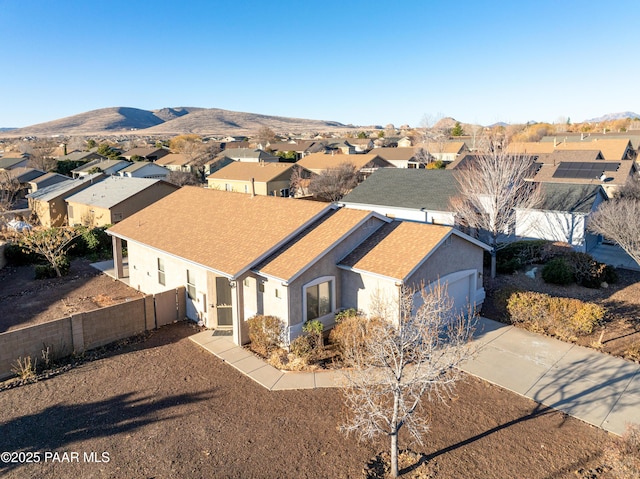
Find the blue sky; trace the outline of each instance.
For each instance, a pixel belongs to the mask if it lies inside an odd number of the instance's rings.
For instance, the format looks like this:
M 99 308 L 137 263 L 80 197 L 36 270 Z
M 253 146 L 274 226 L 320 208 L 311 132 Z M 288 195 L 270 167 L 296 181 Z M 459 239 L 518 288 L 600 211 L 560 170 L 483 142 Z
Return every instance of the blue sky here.
M 333 1 L 316 2 L 281 0 L 264 1 L 64 0 L 0 0 L 0 127 L 25 126 L 105 107 L 122 106 L 149 109 L 184 106 L 219 108 L 273 115 L 338 121 L 358 125 L 389 124 L 418 126 L 426 119 L 450 116 L 462 122 L 488 124 L 498 122 L 557 121 L 569 117 L 574 123 L 604 114 L 628 110 L 640 113 L 640 98 L 636 84 L 640 75 L 636 51 L 639 43 L 637 29 L 633 26 L 640 13 L 640 1 L 588 2 L 568 0 L 512 1 Z

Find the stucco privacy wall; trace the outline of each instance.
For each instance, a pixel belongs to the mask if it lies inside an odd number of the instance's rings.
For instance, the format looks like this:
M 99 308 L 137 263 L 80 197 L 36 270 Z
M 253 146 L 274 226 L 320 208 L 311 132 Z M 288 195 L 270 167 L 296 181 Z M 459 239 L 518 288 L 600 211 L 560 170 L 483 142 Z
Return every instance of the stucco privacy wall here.
M 0 334 L 0 379 L 12 376 L 12 366 L 18 358 L 28 356 L 41 362 L 42 350 L 49 346 L 51 358 L 68 356 L 73 353 L 95 348 L 163 325 L 185 317 L 185 299 L 184 288 L 179 288 L 92 311 L 78 314 L 45 323 Z

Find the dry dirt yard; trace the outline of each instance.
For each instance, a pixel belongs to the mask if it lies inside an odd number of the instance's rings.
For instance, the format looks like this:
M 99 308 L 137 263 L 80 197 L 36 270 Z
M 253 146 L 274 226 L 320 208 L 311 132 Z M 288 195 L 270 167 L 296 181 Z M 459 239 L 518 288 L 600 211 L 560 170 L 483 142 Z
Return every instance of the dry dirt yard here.
M 344 412 L 339 389 L 269 392 L 187 340 L 197 330 L 192 323 L 176 323 L 93 361 L 34 383 L 3 390 L 0 382 L 0 452 L 41 452 L 40 464 L 0 464 L 0 477 L 207 477 L 242 478 L 301 477 L 316 478 L 363 477 L 363 468 L 376 455 L 388 449 L 383 438 L 370 445 L 340 434 L 337 429 Z M 426 477 L 455 478 L 609 478 L 602 468 L 602 450 L 612 439 L 606 432 L 470 376 L 459 386 L 457 397 L 446 404 L 429 404 L 426 410 L 433 426 L 424 446 L 410 445 L 413 450 L 426 455 Z M 138 292 L 94 270 L 84 260 L 75 260 L 67 278 L 34 281 L 32 267 L 0 270 L 0 332 L 26 326 L 138 296 Z M 638 334 L 637 323 L 627 321 L 640 308 L 640 276 L 632 273 L 607 290 L 554 290 L 560 295 L 583 294 L 615 305 L 605 339 L 614 354 L 617 341 Z M 500 278 L 493 288 L 505 283 L 532 286 L 524 275 Z M 44 452 L 58 452 L 57 459 L 69 458 L 75 462 L 44 462 Z M 489 298 L 486 311 L 500 314 Z M 92 458 L 110 462 L 85 462 L 85 453 Z M 401 447 L 409 446 L 408 437 L 402 437 Z M 550 288 L 537 281 L 536 288 Z M 614 329 L 615 324 L 632 330 Z
M 0 476 L 11 478 L 62 477 L 94 478 L 111 477 L 144 478 L 214 477 L 219 478 L 266 478 L 283 477 L 332 478 L 363 477 L 363 468 L 372 457 L 388 448 L 384 439 L 368 445 L 342 435 L 337 429 L 343 413 L 341 393 L 336 389 L 269 392 L 187 339 L 197 330 L 192 323 L 181 322 L 157 330 L 144 341 L 129 344 L 107 356 L 38 382 L 0 391 L 0 451 L 41 452 L 40 464 L 0 464 Z M 611 441 L 608 433 L 470 376 L 458 388 L 458 396 L 446 404 L 429 404 L 426 410 L 433 426 L 424 446 L 412 445 L 412 449 L 426 455 L 431 478 L 606 478 L 605 473 L 598 473 L 603 447 Z M 77 462 L 43 462 L 46 452 L 79 453 Z M 84 462 L 91 453 L 110 462 Z M 408 447 L 407 437 L 401 437 L 401 447 Z
M 12 267 L 8 266 L 0 270 L 0 333 L 65 317 L 74 313 L 88 311 L 124 301 L 128 298 L 136 298 L 142 296 L 139 292 L 119 281 L 113 279 L 93 268 L 86 259 L 76 259 L 72 261 L 69 275 L 61 278 L 34 280 L 34 266 Z

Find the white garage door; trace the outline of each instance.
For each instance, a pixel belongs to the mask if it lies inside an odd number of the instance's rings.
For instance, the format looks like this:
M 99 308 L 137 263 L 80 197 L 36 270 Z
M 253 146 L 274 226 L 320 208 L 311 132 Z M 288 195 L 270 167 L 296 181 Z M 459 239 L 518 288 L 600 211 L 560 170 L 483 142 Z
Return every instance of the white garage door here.
M 462 313 L 467 313 L 469 308 L 469 304 L 473 299 L 471 285 L 474 272 L 471 273 L 459 278 L 454 278 L 448 281 L 445 279 L 447 286 L 447 293 L 452 300 L 455 311 L 457 314 Z

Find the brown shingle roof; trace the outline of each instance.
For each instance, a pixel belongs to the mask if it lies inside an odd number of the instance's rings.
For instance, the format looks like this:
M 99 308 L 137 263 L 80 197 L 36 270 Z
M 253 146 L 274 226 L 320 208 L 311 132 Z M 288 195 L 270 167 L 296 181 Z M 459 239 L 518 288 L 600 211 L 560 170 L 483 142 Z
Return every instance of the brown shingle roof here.
M 117 236 L 140 243 L 212 269 L 231 277 L 235 277 L 267 255 L 298 231 L 330 208 L 323 203 L 264 196 L 252 196 L 240 193 L 226 192 L 186 186 L 112 227 L 109 231 Z M 195 216 L 190 214 L 196 210 L 203 213 Z
M 514 154 L 529 154 L 527 155 L 549 153 L 553 152 L 555 148 L 553 143 L 529 142 L 511 142 L 507 147 L 506 152 Z
M 187 165 L 191 161 L 186 155 L 178 153 L 170 153 L 159 159 L 154 162 L 158 165 L 164 166 L 171 165 L 181 165 L 179 166 Z
M 308 155 L 298 161 L 297 164 L 311 171 L 317 172 L 319 171 L 338 168 L 342 163 L 352 163 L 358 170 L 364 167 L 370 162 L 379 157 L 375 154 L 353 154 L 355 155 L 337 154 L 334 155 L 321 153 L 315 153 Z M 379 160 L 385 162 L 381 158 Z
M 368 211 L 347 209 L 343 208 L 326 216 L 294 241 L 268 259 L 256 269 L 261 273 L 279 278 L 285 281 L 290 281 L 308 265 L 324 253 L 341 238 L 372 214 Z
M 589 142 L 565 142 L 557 145 L 555 150 L 600 150 L 605 160 L 612 160 L 619 161 L 625 159 L 625 155 L 630 142 L 628 139 L 599 139 Z
M 453 228 L 444 226 L 419 223 L 395 221 L 385 225 L 361 244 L 351 253 L 341 261 L 341 265 L 357 270 L 364 271 L 403 281 L 423 262 L 446 237 L 452 233 Z
M 257 182 L 267 182 L 291 170 L 294 164 L 290 163 L 264 163 L 242 162 L 233 162 L 208 176 L 207 179 L 218 179 L 244 181 L 251 181 L 252 177 Z

